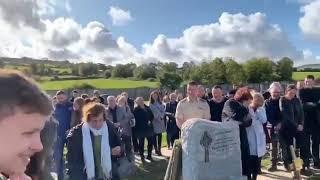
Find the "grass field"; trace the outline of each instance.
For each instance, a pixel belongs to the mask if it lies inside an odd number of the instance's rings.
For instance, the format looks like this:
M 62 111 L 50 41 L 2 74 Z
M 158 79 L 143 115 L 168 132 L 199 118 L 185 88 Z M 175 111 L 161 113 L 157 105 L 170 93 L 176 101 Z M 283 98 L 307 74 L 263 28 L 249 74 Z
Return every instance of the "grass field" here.
M 310 74 L 315 76 L 315 78 L 320 78 L 320 72 L 294 72 L 292 76 L 293 80 L 304 80 L 304 79 L 307 75 L 311 75 Z
M 52 90 L 67 89 L 72 88 L 76 85 L 86 83 L 91 85 L 98 89 L 123 89 L 130 88 L 147 87 L 154 88 L 158 87 L 158 83 L 156 82 L 141 81 L 123 80 L 102 79 L 90 79 L 86 80 L 74 80 L 54 81 L 45 81 L 40 83 L 41 87 L 45 90 Z

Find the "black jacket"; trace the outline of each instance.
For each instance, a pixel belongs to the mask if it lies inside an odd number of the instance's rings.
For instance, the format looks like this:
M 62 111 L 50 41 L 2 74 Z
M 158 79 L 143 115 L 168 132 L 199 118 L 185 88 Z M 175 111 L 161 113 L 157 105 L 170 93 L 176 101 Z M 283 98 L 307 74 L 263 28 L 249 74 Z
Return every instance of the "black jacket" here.
M 281 114 L 279 104 L 279 100 L 281 99 L 274 99 L 270 98 L 266 100 L 265 101 L 265 108 L 268 122 L 274 126 L 278 125 L 281 121 Z
M 320 102 L 320 88 L 304 88 L 299 91 L 299 96 L 302 103 L 305 117 L 304 127 L 305 131 L 310 132 L 316 132 L 320 130 L 319 110 Z
M 167 133 L 171 134 L 175 134 L 175 133 L 179 132 L 179 129 L 176 124 L 176 119 L 175 117 L 177 105 L 179 103 L 175 102 L 170 102 L 166 104 L 165 111 L 165 117 L 167 121 L 166 122 L 166 127 Z
M 135 126 L 133 129 L 134 133 L 137 138 L 145 137 L 149 137 L 153 135 L 153 130 L 152 121 L 154 117 L 154 116 L 151 110 L 148 106 L 145 105 L 145 108 L 137 107 L 135 107 L 133 112 L 136 122 Z
M 67 157 L 67 169 L 69 176 L 69 180 L 87 180 L 87 175 L 85 169 L 85 165 L 84 161 L 82 144 L 83 142 L 82 131 L 82 127 L 83 123 L 82 123 L 73 128 L 72 128 L 67 137 L 67 150 L 68 148 Z M 111 123 L 107 121 L 108 130 L 109 134 L 109 144 L 111 149 L 117 146 L 120 146 L 120 139 L 115 128 Z
M 296 133 L 298 125 L 303 125 L 304 123 L 304 115 L 302 105 L 299 99 L 298 98 L 294 98 L 290 100 L 286 99 L 285 97 L 281 97 L 279 103 L 280 110 L 282 119 L 282 124 L 280 132 L 293 136 Z
M 223 109 L 224 107 L 224 105 L 227 100 L 225 97 L 222 102 L 216 102 L 212 99 L 209 100 L 208 103 L 210 107 L 211 121 L 215 121 L 222 122 L 221 118 Z
M 222 120 L 225 121 L 234 120 L 240 122 L 239 128 L 240 134 L 239 133 L 240 139 L 241 156 L 242 162 L 242 173 L 243 175 L 247 175 L 249 170 L 248 169 L 249 164 L 248 160 L 250 155 L 250 152 L 249 145 L 247 137 L 246 128 L 247 127 L 251 126 L 252 122 L 252 120 L 250 116 L 248 108 L 247 108 L 239 102 L 233 99 L 228 99 L 225 103 L 222 113 Z

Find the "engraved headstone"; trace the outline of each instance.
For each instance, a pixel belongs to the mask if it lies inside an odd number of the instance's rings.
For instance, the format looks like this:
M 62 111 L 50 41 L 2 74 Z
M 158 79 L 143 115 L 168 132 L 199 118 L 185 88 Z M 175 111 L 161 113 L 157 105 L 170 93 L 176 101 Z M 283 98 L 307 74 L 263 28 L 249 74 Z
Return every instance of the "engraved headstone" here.
M 231 122 L 222 123 L 199 119 L 193 119 L 185 122 L 182 127 L 182 168 L 183 180 L 236 180 L 247 179 L 242 177 L 241 156 L 239 132 L 238 124 Z

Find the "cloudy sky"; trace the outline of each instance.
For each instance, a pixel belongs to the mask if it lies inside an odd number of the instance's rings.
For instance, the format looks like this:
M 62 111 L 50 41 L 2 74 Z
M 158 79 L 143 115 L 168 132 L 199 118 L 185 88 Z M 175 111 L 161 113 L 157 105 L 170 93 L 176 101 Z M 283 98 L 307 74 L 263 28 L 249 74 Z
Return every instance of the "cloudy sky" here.
M 155 61 L 170 62 L 194 61 L 199 62 L 204 59 L 210 59 L 216 57 L 232 57 L 241 62 L 253 57 L 269 57 L 276 60 L 282 57 L 287 56 L 295 60 L 296 64 L 320 63 L 320 0 L 204 0 L 200 1 L 194 0 L 75 0 L 0 0 L 0 56 L 11 57 L 21 57 L 46 58 L 60 60 L 68 59 L 74 62 L 88 61 L 110 64 L 133 62 L 140 64 Z

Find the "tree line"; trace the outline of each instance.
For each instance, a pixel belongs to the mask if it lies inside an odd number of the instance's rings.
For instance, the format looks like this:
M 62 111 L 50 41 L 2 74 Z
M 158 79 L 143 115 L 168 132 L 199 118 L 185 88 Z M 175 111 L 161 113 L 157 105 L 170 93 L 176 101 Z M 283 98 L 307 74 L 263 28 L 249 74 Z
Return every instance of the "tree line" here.
M 63 66 L 59 65 L 58 67 L 69 68 L 70 72 L 56 71 L 57 67 L 47 66 L 45 63 L 31 63 L 30 68 L 30 73 L 36 75 L 44 76 L 57 75 L 69 75 L 85 77 L 92 77 L 94 76 L 108 78 L 129 78 L 139 80 L 159 81 L 162 86 L 170 89 L 174 89 L 180 86 L 182 82 L 193 80 L 198 81 L 205 85 L 222 84 L 227 83 L 237 85 L 249 83 L 258 83 L 277 80 L 278 81 L 291 81 L 293 70 L 294 72 L 293 62 L 290 58 L 285 57 L 277 61 L 274 61 L 268 58 L 253 58 L 243 63 L 239 63 L 234 59 L 230 58 L 226 59 L 218 58 L 200 63 L 190 62 L 184 62 L 180 67 L 176 62 L 164 63 L 160 62 L 156 63 L 143 64 L 139 66 L 133 63 L 124 64 L 120 64 L 113 66 L 103 64 L 87 63 L 76 63 L 78 64 L 67 63 Z

